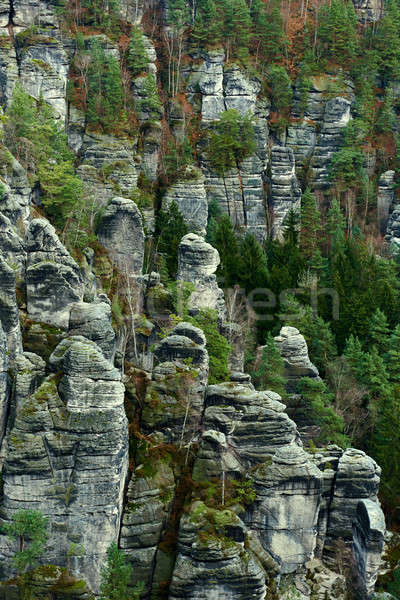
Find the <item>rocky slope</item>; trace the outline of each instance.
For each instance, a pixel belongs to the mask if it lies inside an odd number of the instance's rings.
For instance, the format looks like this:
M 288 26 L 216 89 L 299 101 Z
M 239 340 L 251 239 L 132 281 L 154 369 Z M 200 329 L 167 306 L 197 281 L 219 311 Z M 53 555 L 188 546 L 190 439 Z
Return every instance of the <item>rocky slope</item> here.
M 294 597 L 345 600 L 345 582 L 339 567 L 341 554 L 354 563 L 364 598 L 371 598 L 379 569 L 386 525 L 377 497 L 381 468 L 362 451 L 331 446 L 311 450 L 302 443 L 307 437 L 307 406 L 296 412 L 271 390 L 256 390 L 238 357 L 227 381 L 209 384 L 210 359 L 204 332 L 190 321 L 200 310 L 215 309 L 219 331 L 226 336 L 230 315 L 215 274 L 220 260 L 217 250 L 204 240 L 209 205 L 214 200 L 233 223 L 264 239 L 269 232 L 281 239 L 284 219 L 292 209 L 299 211 L 301 197 L 298 170 L 311 164 L 311 188 L 324 190 L 332 154 L 340 147 L 344 127 L 352 117 L 354 84 L 347 80 L 342 94 L 329 98 L 325 92 L 332 74 L 313 79 L 305 113 L 300 120 L 298 102 L 294 104 L 291 124 L 282 136 L 269 131 L 270 104 L 261 93 L 261 82 L 230 62 L 221 50 L 204 52 L 183 66 L 182 91 L 205 132 L 225 109 L 251 116 L 256 132 L 256 151 L 223 177 L 216 173 L 200 140 L 197 163 L 168 188 L 161 201 L 164 211 L 175 201 L 190 229 L 179 244 L 177 282 L 190 284 L 184 316 L 176 323 L 168 317 L 174 311 L 172 294 L 144 264 L 154 222 L 154 208 L 139 206 L 133 199 L 140 175 L 154 181 L 160 168 L 161 122 L 168 118 L 171 130 L 179 131 L 182 116 L 178 106 L 161 107 L 155 116 L 142 104 L 138 116 L 138 140 L 89 132 L 83 115 L 67 101 L 68 72 L 76 49 L 70 35 L 64 31 L 53 2 L 4 2 L 1 8 L 0 83 L 2 106 L 8 106 L 17 81 L 32 97 L 48 102 L 65 125 L 71 149 L 76 153 L 76 169 L 91 201 L 101 210 L 96 229 L 98 246 L 74 258 L 50 222 L 34 209 L 35 192 L 17 158 L 0 154 L 0 177 L 4 189 L 0 199 L 0 391 L 1 523 L 9 523 L 17 511 L 32 508 L 49 517 L 49 539 L 40 563 L 53 565 L 51 575 L 37 570 L 34 584 L 43 598 L 88 598 L 99 593 L 101 567 L 110 543 L 116 541 L 133 569 L 132 589 L 137 581 L 143 583 L 142 599 L 239 600 Z M 310 362 L 306 341 L 297 329 L 285 326 L 275 340 L 284 360 L 290 392 L 300 377 L 319 378 L 318 369 Z M 393 175 L 390 170 L 380 177 L 378 201 L 388 244 L 400 244 L 400 205 L 393 206 Z M 16 545 L 0 534 L 0 598 L 18 598 L 11 559 Z M 115 286 L 104 284 L 117 272 L 124 290 L 128 316 L 121 324 L 114 302 Z M 375 20 L 380 10 L 375 1 L 356 3 L 359 19 Z M 121 6 L 127 21 L 140 23 L 144 6 Z M 79 595 L 63 584 L 64 596 L 57 595 L 67 569 L 79 584 Z M 160 66 L 153 43 L 147 39 L 150 75 Z M 137 102 L 143 97 L 143 77 L 135 77 L 132 89 Z M 119 46 L 105 38 L 105 51 L 119 57 Z

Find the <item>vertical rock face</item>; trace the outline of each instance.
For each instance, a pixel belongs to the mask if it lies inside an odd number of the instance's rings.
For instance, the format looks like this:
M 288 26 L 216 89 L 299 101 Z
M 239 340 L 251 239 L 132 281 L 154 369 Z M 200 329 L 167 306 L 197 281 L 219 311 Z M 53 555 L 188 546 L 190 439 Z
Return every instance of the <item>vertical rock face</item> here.
M 52 224 L 43 219 L 34 219 L 30 224 L 26 238 L 26 249 L 28 253 L 26 276 L 27 302 L 28 313 L 31 319 L 44 322 L 64 329 L 68 328 L 70 311 L 73 303 L 81 301 L 83 297 L 84 287 L 82 276 L 79 267 L 59 240 Z
M 353 0 L 354 7 L 357 14 L 358 20 L 363 23 L 371 23 L 375 22 L 381 18 L 383 11 L 383 4 L 382 0 Z
M 306 453 L 298 445 L 288 445 L 279 449 L 274 455 L 270 464 L 261 465 L 255 472 L 255 486 L 257 494 L 254 511 L 251 516 L 251 527 L 259 532 L 263 547 L 268 550 L 278 562 L 282 573 L 289 573 L 294 571 L 312 557 L 316 542 L 316 530 L 322 485 L 322 475 L 318 468 L 310 461 Z
M 124 485 L 127 471 L 127 423 L 123 407 L 124 391 L 118 371 L 105 360 L 96 344 L 81 337 L 72 337 L 63 341 L 52 355 L 50 363 L 57 372 L 62 372 L 62 377 L 50 375 L 34 394 L 26 398 L 17 413 L 14 425 L 9 435 L 3 473 L 4 479 L 3 517 L 7 521 L 16 510 L 34 508 L 51 517 L 50 534 L 46 555 L 48 562 L 64 565 L 71 542 L 82 544 L 86 552 L 76 567 L 94 589 L 98 589 L 100 568 L 110 543 L 118 538 Z M 9 541 L 3 537 L 0 543 L 1 552 L 6 558 L 1 568 L 6 569 L 11 550 Z
M 380 228 L 383 234 L 386 230 L 389 218 L 389 214 L 391 209 L 394 197 L 394 183 L 395 171 L 389 170 L 382 174 L 379 179 L 377 202 L 378 217 Z
M 138 176 L 137 167 L 134 160 L 136 147 L 136 143 L 130 140 L 116 138 L 112 136 L 81 132 L 82 138 L 80 142 L 79 131 L 79 116 L 70 130 L 71 142 L 75 144 L 81 152 L 82 158 L 81 163 L 76 172 L 83 181 L 85 192 L 95 208 L 106 205 L 116 194 L 117 189 L 124 195 L 128 196 L 136 187 Z
M 98 229 L 98 237 L 101 244 L 108 250 L 110 257 L 114 263 L 120 270 L 124 277 L 128 278 L 140 275 L 142 271 L 144 255 L 144 235 L 141 215 L 135 203 L 131 200 L 119 197 L 112 199 L 108 205 Z
M 278 394 L 268 391 L 256 392 L 251 384 L 244 384 L 230 382 L 209 386 L 207 390 L 206 407 L 203 421 L 206 428 L 220 431 L 226 435 L 230 446 L 246 467 L 254 466 L 268 459 L 282 446 L 296 441 L 298 436 L 295 424 L 290 420 L 285 412 L 285 405 L 280 402 L 281 398 Z
M 209 244 L 201 237 L 193 233 L 190 233 L 183 237 L 179 246 L 178 257 L 178 271 L 177 280 L 192 283 L 195 288 L 189 299 L 189 309 L 195 312 L 196 310 L 210 308 L 218 311 L 220 316 L 224 316 L 225 312 L 225 305 L 223 292 L 218 286 L 216 279 L 215 273 L 220 262 L 218 251 Z
M 20 275 L 25 276 L 26 259 L 26 255 L 24 241 L 18 234 L 13 226 L 11 221 L 4 215 L 0 211 L 0 251 L 3 257 L 8 264 L 13 266 L 16 270 L 18 269 Z
M 108 360 L 112 359 L 115 347 L 115 333 L 112 326 L 112 316 L 110 303 L 105 301 L 102 297 L 90 304 L 82 302 L 74 304 L 70 313 L 69 327 L 68 334 L 74 336 L 78 335 L 83 336 L 90 340 L 95 342 Z
M 326 102 L 321 131 L 317 140 L 311 162 L 311 166 L 313 175 L 313 187 L 319 189 L 324 189 L 329 183 L 328 179 L 330 162 L 333 154 L 340 148 L 344 129 L 350 120 L 350 111 L 351 103 L 348 99 L 341 97 L 336 97 Z
M 3 259 L 0 254 L 0 321 L 7 340 L 7 349 L 11 359 L 18 353 L 22 351 L 22 342 L 18 308 L 16 294 L 16 287 L 15 272 Z
M 158 550 L 158 545 L 165 527 L 174 491 L 174 474 L 167 464 L 157 463 L 156 467 L 157 473 L 152 477 L 132 477 L 127 492 L 127 503 L 124 510 L 121 527 L 120 540 L 120 545 L 123 550 L 128 561 L 133 568 L 133 578 L 132 585 L 139 581 L 144 584 L 144 593 L 149 594 L 153 585 L 157 589 L 157 558 L 160 559 L 162 552 Z
M 204 184 L 204 177 L 200 171 L 193 167 L 188 167 L 187 178 L 179 181 L 169 188 L 163 200 L 163 207 L 167 210 L 169 205 L 173 202 L 175 202 L 186 223 L 191 230 L 201 235 L 205 235 L 206 231 L 208 211 L 207 196 Z
M 7 423 L 9 399 L 8 376 L 8 363 L 6 339 L 3 329 L 0 322 L 0 451 Z
M 385 238 L 386 243 L 388 244 L 389 248 L 395 251 L 400 247 L 400 204 L 396 204 L 389 218 Z
M 9 219 L 14 226 L 19 226 L 20 230 L 25 230 L 29 222 L 29 208 L 30 204 L 31 190 L 27 177 L 26 172 L 18 161 L 5 149 L 1 147 L 0 154 L 0 173 L 4 182 L 3 185 L 4 191 L 0 200 L 0 212 Z
M 295 164 L 293 150 L 287 147 L 274 146 L 271 151 L 271 159 L 270 163 L 271 173 L 271 203 L 273 210 L 273 233 L 274 237 L 282 239 L 284 230 L 284 222 L 290 211 L 293 210 L 298 214 L 300 210 L 301 190 L 295 172 Z
M 386 530 L 384 516 L 380 507 L 377 503 L 370 500 L 361 500 L 357 506 L 356 520 L 353 527 L 353 550 L 360 579 L 364 583 L 363 587 L 363 591 L 368 599 L 373 594 L 375 585 L 380 567 L 384 540 L 384 535 Z
M 335 555 L 335 544 L 340 538 L 349 544 L 352 540 L 353 528 L 353 523 L 356 519 L 357 507 L 360 500 L 367 499 L 374 503 L 378 510 L 377 497 L 381 470 L 374 460 L 361 451 L 349 448 L 339 460 L 331 502 L 329 508 L 329 515 L 324 552 L 325 557 L 329 560 Z

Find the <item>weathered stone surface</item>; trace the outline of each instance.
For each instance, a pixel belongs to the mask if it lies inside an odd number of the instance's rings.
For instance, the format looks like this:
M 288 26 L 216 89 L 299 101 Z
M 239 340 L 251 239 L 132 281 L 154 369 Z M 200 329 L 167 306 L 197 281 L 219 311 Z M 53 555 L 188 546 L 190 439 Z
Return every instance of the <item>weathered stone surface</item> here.
M 212 309 L 217 310 L 220 316 L 224 316 L 226 311 L 223 292 L 218 286 L 216 279 L 215 273 L 220 261 L 218 251 L 209 244 L 201 237 L 193 233 L 189 233 L 183 237 L 179 246 L 178 255 L 178 271 L 177 280 L 192 283 L 195 288 L 189 299 L 189 309 L 195 312 L 201 309 Z
M 207 196 L 204 184 L 204 177 L 199 169 L 192 167 L 188 167 L 187 172 L 187 177 L 171 186 L 163 199 L 163 206 L 166 211 L 173 201 L 177 204 L 178 208 L 190 230 L 204 236 L 206 232 L 208 211 Z
M 275 238 L 282 239 L 284 231 L 284 223 L 286 218 L 291 210 L 299 213 L 300 209 L 301 195 L 301 190 L 295 172 L 295 162 L 292 148 L 287 147 L 273 146 L 271 152 L 270 166 L 271 172 L 271 188 L 270 201 L 273 211 L 273 234 Z
M 3 107 L 7 105 L 11 100 L 13 91 L 15 84 L 18 79 L 18 66 L 16 52 L 13 39 L 9 34 L 8 29 L 0 30 L 1 39 L 0 50 L 0 102 Z M 2 27 L 7 27 L 9 20 L 9 2 L 7 2 L 5 8 L 6 8 L 6 12 L 1 11 L 0 18 L 3 23 Z
M 69 316 L 72 304 L 83 299 L 84 287 L 82 275 L 78 266 L 58 238 L 54 228 L 50 223 L 43 219 L 34 219 L 30 224 L 26 238 L 26 247 L 28 254 L 26 277 L 28 313 L 31 319 L 51 324 L 66 329 L 69 323 Z
M 379 225 L 382 233 L 385 233 L 394 197 L 394 181 L 395 171 L 389 170 L 382 174 L 379 179 L 377 202 L 377 206 Z
M 31 192 L 31 188 L 28 181 L 26 171 L 16 159 L 4 147 L 0 147 L 0 174 L 4 183 L 2 183 L 4 191 L 0 199 L 0 211 L 5 217 L 9 218 L 14 227 L 19 227 L 19 232 L 23 234 L 29 222 L 30 217 L 29 212 Z
M 132 191 L 136 189 L 138 174 L 135 160 L 136 154 L 136 141 L 105 135 L 89 133 L 84 134 L 81 150 L 82 161 L 76 172 L 83 181 L 85 193 L 92 202 L 94 209 L 105 206 L 107 202 L 119 193 L 128 197 Z
M 49 536 L 45 557 L 46 562 L 64 565 L 70 543 L 80 543 L 86 550 L 77 563 L 77 572 L 88 581 L 94 590 L 98 590 L 100 569 L 108 547 L 118 536 L 128 458 L 127 423 L 123 407 L 124 391 L 119 372 L 106 361 L 97 345 L 83 338 L 73 337 L 64 341 L 53 354 L 51 362 L 62 377 L 50 375 L 35 393 L 25 399 L 16 416 L 14 426 L 9 435 L 3 473 L 4 483 L 3 518 L 8 521 L 14 511 L 33 507 L 50 517 Z M 0 537 L 0 554 L 10 557 L 11 548 L 9 540 Z M 6 569 L 7 559 L 1 567 Z
M 8 369 L 8 361 L 6 341 L 6 337 L 0 322 L 0 450 L 1 448 L 6 427 L 6 423 L 8 411 L 9 400 Z
M 330 163 L 333 153 L 339 150 L 342 140 L 343 132 L 351 117 L 350 113 L 351 101 L 343 97 L 337 97 L 331 99 L 326 102 L 321 130 L 316 143 L 313 156 L 311 162 L 311 166 L 313 174 L 313 188 L 324 189 L 330 184 L 328 179 Z
M 206 408 L 203 421 L 205 427 L 223 432 L 227 437 L 229 445 L 233 449 L 244 465 L 253 466 L 266 460 L 276 452 L 278 448 L 297 440 L 298 436 L 296 427 L 285 412 L 285 405 L 280 402 L 281 398 L 278 394 L 270 391 L 256 392 L 251 384 L 230 382 L 208 386 L 206 400 Z
M 329 569 L 318 559 L 314 559 L 306 563 L 307 573 L 307 582 L 310 588 L 312 598 L 316 600 L 345 600 L 346 594 L 346 581 L 344 576 Z
M 108 360 L 112 359 L 115 347 L 115 333 L 112 326 L 112 316 L 110 303 L 103 300 L 103 298 L 99 298 L 91 303 L 80 302 L 73 305 L 71 309 L 70 316 L 68 334 L 71 336 L 82 336 L 95 342 Z
M 161 462 L 156 464 L 156 474 L 152 477 L 133 476 L 129 484 L 127 494 L 127 501 L 122 518 L 120 538 L 120 545 L 133 569 L 133 584 L 139 581 L 144 583 L 144 593 L 149 594 L 152 584 L 156 588 L 154 577 L 156 569 L 158 546 L 165 528 L 169 511 L 173 497 L 175 483 L 173 473 L 169 466 Z
M 53 107 L 56 113 L 64 122 L 66 115 L 67 106 L 66 101 L 66 93 L 67 77 L 69 66 L 69 59 L 61 41 L 49 35 L 49 31 L 45 29 L 39 29 L 32 40 L 23 33 L 17 36 L 18 52 L 20 60 L 19 67 L 20 82 L 26 92 L 37 99 L 41 97 Z
M 0 212 L 0 252 L 7 263 L 18 271 L 18 275 L 21 277 L 25 277 L 26 255 L 24 241 L 17 232 L 9 218 L 8 218 Z
M 202 503 L 194 503 L 189 514 L 183 516 L 179 529 L 178 550 L 169 596 L 170 600 L 210 600 L 225 599 L 246 600 L 250 599 L 262 600 L 266 594 L 265 573 L 260 563 L 244 546 L 245 534 L 245 527 L 239 518 L 229 510 L 221 511 L 211 511 Z M 222 511 L 225 527 L 213 527 L 212 522 L 218 522 L 218 516 Z
M 381 470 L 374 460 L 360 450 L 350 448 L 346 450 L 339 460 L 329 511 L 328 524 L 324 548 L 324 556 L 328 563 L 335 557 L 335 544 L 340 537 L 345 543 L 350 544 L 352 539 L 353 531 L 353 524 L 356 518 L 358 502 L 365 499 L 376 503 Z
M 34 598 L 40 598 L 43 600 L 57 600 L 62 597 L 68 600 L 93 600 L 93 595 L 84 580 L 76 578 L 67 568 L 54 565 L 46 565 L 36 568 L 30 575 L 31 592 Z M 25 586 L 17 586 L 14 581 L 0 582 L 0 600 L 23 600 L 26 594 Z
M 142 414 L 142 428 L 148 433 L 156 431 L 161 432 L 166 442 L 183 444 L 190 442 L 197 434 L 204 406 L 204 398 L 208 377 L 208 354 L 205 348 L 205 338 L 202 331 L 188 323 L 180 323 L 167 337 L 163 339 L 155 350 L 155 357 L 160 363 L 153 371 L 151 383 L 148 387 Z
M 384 3 L 380 0 L 353 0 L 354 7 L 357 14 L 358 20 L 363 23 L 373 23 L 377 21 L 382 17 L 383 13 L 383 9 Z
M 393 210 L 389 218 L 385 238 L 385 240 L 389 247 L 391 251 L 397 251 L 400 246 L 400 204 L 396 204 L 393 208 Z
M 282 573 L 288 573 L 293 572 L 313 556 L 316 540 L 316 529 L 322 484 L 322 475 L 318 468 L 314 465 L 301 447 L 294 444 L 284 446 L 278 450 L 270 461 L 258 467 L 254 474 L 254 483 L 257 494 L 257 498 L 249 520 L 252 528 L 258 531 L 263 545 L 278 562 Z
M 286 326 L 281 328 L 280 334 L 274 338 L 284 362 L 285 372 L 285 376 L 288 381 L 287 385 L 288 391 L 295 391 L 297 384 L 301 378 L 305 377 L 314 378 L 319 378 L 318 370 L 309 359 L 307 344 L 304 338 L 297 329 L 293 327 Z
M 32 395 L 42 383 L 45 376 L 45 372 L 46 362 L 39 356 L 30 352 L 23 352 L 17 356 L 14 362 L 12 372 L 12 382 L 13 386 L 10 404 L 10 408 L 7 426 L 8 432 L 13 428 L 16 416 L 22 406 L 28 397 Z
M 357 568 L 361 582 L 363 582 L 363 591 L 368 598 L 373 594 L 375 585 L 380 567 L 385 533 L 386 529 L 384 515 L 378 503 L 371 500 L 365 499 L 359 502 L 357 506 L 355 522 L 353 526 L 353 551 Z
M 111 259 L 120 270 L 124 277 L 129 279 L 133 276 L 137 276 L 141 274 L 143 266 L 144 252 L 144 235 L 141 214 L 135 203 L 131 200 L 119 197 L 115 197 L 109 203 L 98 228 L 98 238 L 100 242 L 108 251 Z
M 7 340 L 7 350 L 11 359 L 17 354 L 22 351 L 22 339 L 19 318 L 19 314 L 16 295 L 16 279 L 14 270 L 5 261 L 0 254 L 0 321 Z

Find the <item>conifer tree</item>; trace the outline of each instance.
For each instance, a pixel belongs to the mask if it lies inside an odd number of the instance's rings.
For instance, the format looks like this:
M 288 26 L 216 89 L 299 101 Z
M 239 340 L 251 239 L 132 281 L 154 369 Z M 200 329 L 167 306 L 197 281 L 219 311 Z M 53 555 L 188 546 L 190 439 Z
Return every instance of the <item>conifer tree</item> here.
M 239 279 L 238 272 L 238 264 L 240 260 L 239 247 L 232 223 L 228 215 L 223 215 L 218 221 L 218 226 L 214 237 L 213 244 L 219 253 L 221 262 L 218 271 L 218 276 L 221 282 L 221 285 L 227 288 L 231 287 L 237 283 Z
M 265 288 L 268 280 L 268 276 L 267 259 L 262 247 L 253 234 L 248 234 L 241 240 L 239 253 L 240 259 L 237 266 L 240 283 L 248 293 L 258 288 Z
M 385 4 L 385 10 L 384 15 L 377 26 L 376 36 L 373 41 L 379 57 L 378 61 L 379 67 L 379 73 L 385 87 L 389 81 L 400 77 L 400 38 L 398 26 L 400 19 L 400 12 L 397 0 L 388 0 Z
M 321 217 L 314 197 L 308 187 L 302 195 L 301 208 L 301 220 L 300 243 L 301 252 L 305 260 L 309 261 L 313 260 L 318 249 L 318 238 L 321 227 Z
M 335 254 L 339 252 L 342 248 L 345 240 L 345 219 L 342 213 L 338 199 L 333 199 L 327 215 L 327 229 L 330 253 Z
M 139 27 L 133 26 L 131 34 L 127 63 L 133 74 L 134 77 L 146 70 L 149 63 L 149 57 L 145 46 L 142 32 Z
M 251 34 L 251 25 L 252 27 L 250 12 L 245 0 L 222 0 L 222 12 L 224 20 L 223 29 L 223 38 L 226 49 L 226 56 L 227 60 L 235 56 L 242 60 L 246 60 L 248 56 L 248 51 Z
M 195 21 L 192 33 L 192 37 L 196 43 L 201 49 L 210 45 L 215 45 L 219 43 L 221 39 L 221 27 L 216 5 L 214 0 L 201 0 L 197 5 Z
M 156 218 L 155 229 L 157 240 L 157 252 L 164 258 L 169 275 L 173 280 L 176 276 L 178 265 L 178 248 L 182 238 L 189 231 L 176 203 L 173 201 L 166 211 L 160 210 Z
M 362 372 L 362 367 L 364 360 L 364 352 L 362 348 L 362 345 L 358 337 L 351 334 L 348 339 L 344 350 L 343 354 L 348 361 L 354 375 L 359 378 Z
M 385 357 L 386 365 L 390 380 L 395 383 L 400 384 L 400 324 L 397 324 L 393 332 L 389 339 L 388 347 L 388 351 Z
M 375 345 L 378 351 L 381 355 L 385 353 L 388 349 L 389 345 L 389 327 L 387 319 L 385 314 L 378 308 L 374 313 L 371 318 L 369 322 L 369 340 L 368 340 L 371 345 Z

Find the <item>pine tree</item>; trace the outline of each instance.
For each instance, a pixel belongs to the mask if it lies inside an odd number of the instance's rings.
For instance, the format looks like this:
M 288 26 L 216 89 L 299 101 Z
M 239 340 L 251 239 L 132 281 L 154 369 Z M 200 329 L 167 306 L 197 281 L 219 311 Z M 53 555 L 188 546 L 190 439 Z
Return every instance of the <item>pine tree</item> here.
M 236 236 L 229 216 L 225 215 L 218 220 L 217 230 L 214 237 L 213 244 L 219 253 L 221 262 L 217 272 L 220 283 L 225 288 L 233 287 L 238 281 L 238 264 L 240 260 L 239 248 Z
M 364 352 L 362 348 L 362 345 L 358 337 L 351 334 L 348 339 L 344 350 L 343 355 L 349 363 L 352 371 L 355 376 L 359 379 L 362 373 L 362 367 L 364 360 Z
M 308 187 L 302 195 L 301 208 L 301 219 L 300 242 L 300 249 L 305 260 L 309 261 L 313 260 L 318 249 L 319 233 L 321 229 L 321 217 L 314 197 Z
M 139 27 L 133 26 L 131 34 L 127 63 L 134 76 L 146 71 L 149 63 L 149 57 L 144 43 L 143 34 Z
M 178 250 L 182 237 L 188 233 L 188 229 L 176 203 L 173 201 L 166 211 L 160 210 L 156 218 L 155 228 L 155 232 L 157 239 L 157 253 L 164 257 L 169 277 L 175 279 L 178 267 Z
M 138 600 L 144 587 L 143 584 L 137 583 L 132 591 L 128 589 L 131 582 L 133 571 L 132 567 L 126 563 L 126 558 L 123 552 L 119 550 L 117 545 L 114 541 L 107 550 L 107 561 L 101 570 L 100 600 Z
M 383 17 L 377 25 L 376 35 L 373 41 L 379 57 L 378 61 L 380 75 L 385 87 L 391 80 L 400 78 L 400 37 L 398 28 L 398 24 L 400 20 L 400 12 L 398 4 L 396 0 L 388 0 L 385 4 L 385 12 Z
M 253 234 L 248 234 L 241 240 L 239 253 L 240 259 L 237 268 L 240 283 L 248 293 L 254 290 L 267 287 L 268 277 L 267 259 L 262 247 Z
M 103 45 L 97 38 L 92 43 L 90 50 L 91 61 L 88 73 L 88 102 L 87 117 L 88 123 L 94 126 L 100 126 L 107 131 L 115 129 L 115 125 L 120 119 L 123 102 L 122 82 L 119 62 L 112 56 L 106 55 Z
M 388 349 L 389 345 L 389 327 L 387 319 L 385 314 L 378 308 L 374 313 L 371 318 L 369 322 L 369 344 L 375 345 L 378 351 L 381 355 L 385 353 Z
M 256 42 L 256 54 L 268 62 L 273 61 L 283 54 L 285 43 L 285 36 L 283 28 L 283 23 L 278 2 L 273 2 L 268 9 L 265 3 L 260 0 L 254 0 L 251 4 L 251 15 L 253 22 L 253 29 Z
M 250 12 L 245 0 L 222 0 L 224 22 L 223 27 L 223 38 L 226 48 L 227 60 L 233 57 L 237 57 L 242 60 L 246 60 L 249 54 L 248 50 L 251 36 L 251 30 L 252 26 Z
M 344 0 L 332 0 L 329 4 L 325 4 L 321 9 L 319 17 L 319 24 L 317 36 L 318 40 L 318 54 L 323 57 L 341 64 L 351 61 L 354 57 L 356 53 L 358 44 L 357 33 L 357 19 L 353 4 Z
M 389 339 L 387 355 L 385 357 L 385 361 L 390 380 L 395 383 L 400 384 L 400 325 L 396 325 L 395 329 Z
M 211 45 L 215 45 L 219 43 L 221 39 L 221 26 L 216 5 L 214 0 L 201 0 L 197 5 L 195 21 L 192 33 L 192 37 L 198 47 L 203 48 Z
M 342 213 L 339 202 L 335 199 L 333 199 L 327 215 L 327 229 L 330 253 L 335 254 L 339 252 L 343 247 L 345 239 L 345 219 Z
M 39 557 L 44 553 L 46 543 L 48 536 L 47 532 L 48 518 L 43 516 L 41 512 L 33 510 L 21 510 L 14 513 L 10 522 L 3 525 L 2 530 L 10 539 L 18 541 L 18 549 L 13 558 L 13 562 L 19 574 L 23 574 L 29 569 L 36 565 Z

